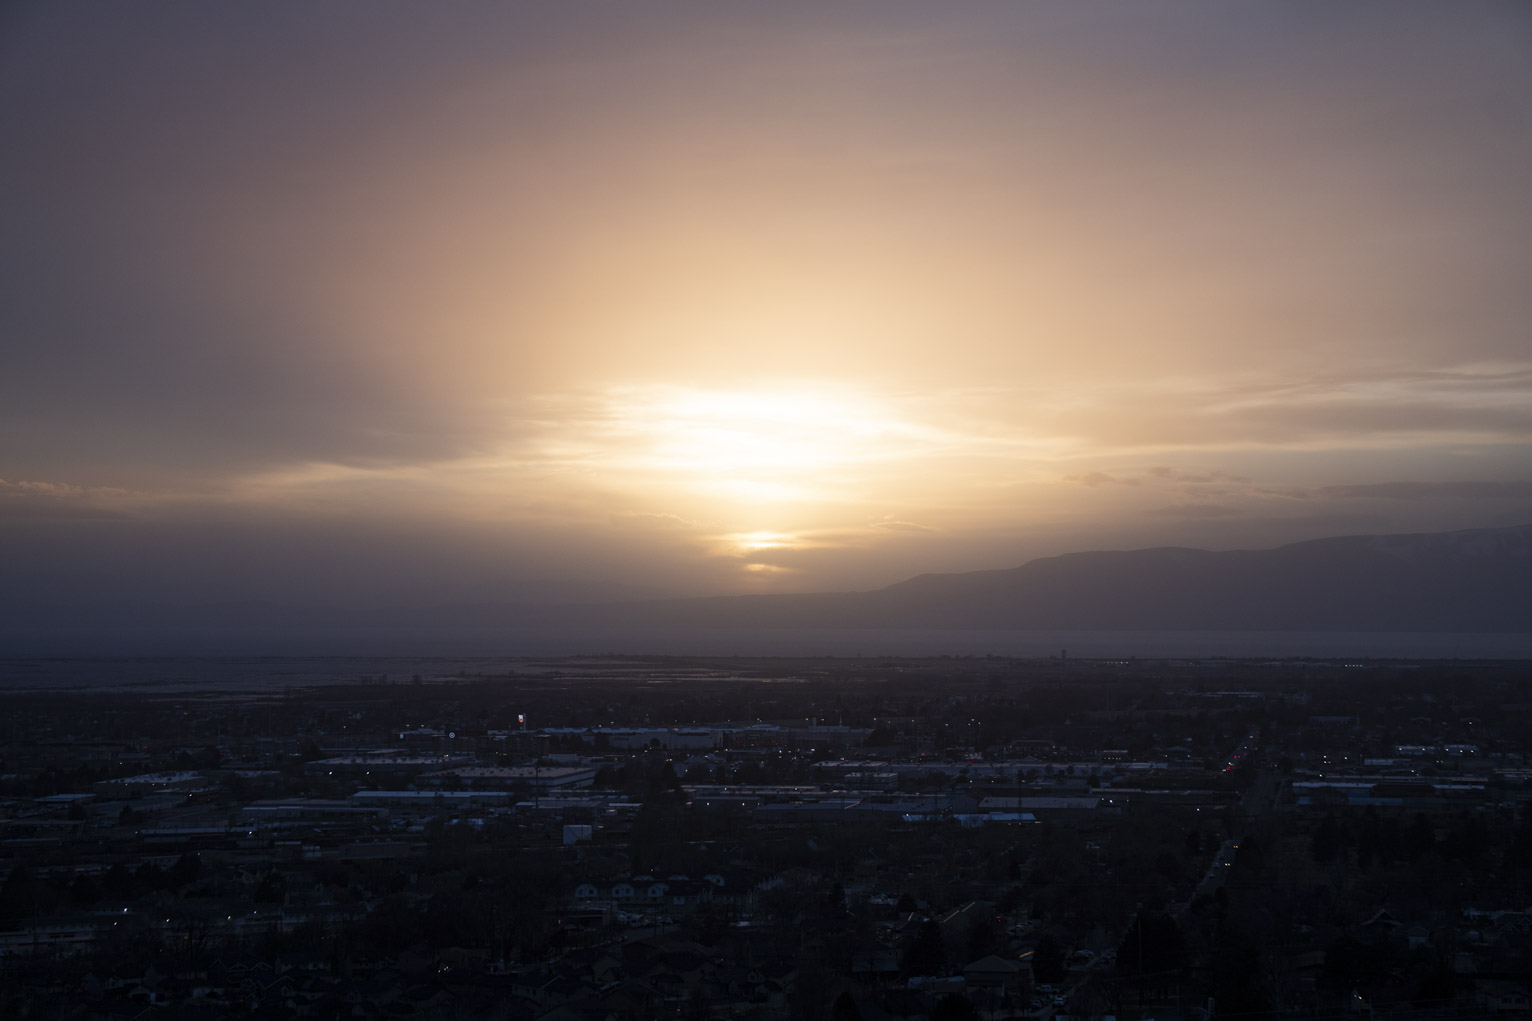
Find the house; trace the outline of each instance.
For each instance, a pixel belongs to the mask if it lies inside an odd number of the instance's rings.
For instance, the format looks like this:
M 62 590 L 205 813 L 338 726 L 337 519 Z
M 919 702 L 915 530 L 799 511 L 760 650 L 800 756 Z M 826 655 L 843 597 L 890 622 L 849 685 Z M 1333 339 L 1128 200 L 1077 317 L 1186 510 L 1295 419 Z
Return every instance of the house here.
M 1396 931 L 1396 935 L 1401 932 L 1410 951 L 1430 945 L 1432 933 L 1430 929 L 1423 925 L 1417 923 Z
M 993 906 L 989 903 L 980 901 L 970 901 L 947 913 L 938 920 L 944 939 L 956 943 L 965 938 L 975 925 L 982 921 L 992 919 L 994 914 Z
M 996 955 L 989 955 L 968 964 L 963 970 L 963 977 L 969 988 L 977 989 L 991 989 L 1014 993 L 1031 986 L 1030 964 L 1024 964 L 1017 960 L 1003 958 Z
M 670 876 L 666 882 L 666 899 L 670 908 L 685 911 L 693 909 L 702 904 L 712 902 L 715 889 L 713 884 L 705 880 L 692 880 L 684 876 Z
M 851 970 L 853 975 L 864 980 L 887 978 L 897 975 L 900 969 L 900 954 L 896 949 L 874 942 L 867 942 L 858 946 L 852 953 Z
M 156 1008 L 147 1003 L 121 998 L 97 1004 L 92 1007 L 88 1016 L 93 1021 L 133 1021 L 137 1019 L 150 1017 L 156 1013 Z
M 736 874 L 709 873 L 702 878 L 713 887 L 710 899 L 714 903 L 740 908 L 750 908 L 755 902 L 756 886 L 747 876 Z
M 1476 997 L 1479 1007 L 1486 1012 L 1496 1014 L 1526 1016 L 1532 1009 L 1532 998 L 1529 998 L 1527 987 L 1521 983 L 1497 980 L 1479 980 L 1476 986 Z
M 661 904 L 666 902 L 669 883 L 646 875 L 642 875 L 633 878 L 631 886 L 634 892 L 633 897 L 634 902 L 648 904 Z

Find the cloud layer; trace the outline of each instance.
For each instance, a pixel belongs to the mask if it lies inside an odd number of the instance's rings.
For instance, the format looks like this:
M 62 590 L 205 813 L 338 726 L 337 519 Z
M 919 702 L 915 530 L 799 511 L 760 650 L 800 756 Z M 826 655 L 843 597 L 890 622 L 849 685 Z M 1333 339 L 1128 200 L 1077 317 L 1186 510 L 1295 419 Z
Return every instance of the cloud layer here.
M 461 6 L 447 16 L 402 4 L 103 9 L 16 6 L 0 19 L 0 169 L 0 324 L 0 543 L 6 600 L 101 596 L 362 601 L 530 598 L 558 589 L 686 592 L 871 587 L 921 571 L 1000 566 L 1067 549 L 1158 544 L 1256 546 L 1335 532 L 1504 525 L 1532 519 L 1531 219 L 1532 11 L 1514 3 L 1236 6 L 1178 2 L 1117 7 L 880 5 L 876 14 L 804 3 L 765 8 Z

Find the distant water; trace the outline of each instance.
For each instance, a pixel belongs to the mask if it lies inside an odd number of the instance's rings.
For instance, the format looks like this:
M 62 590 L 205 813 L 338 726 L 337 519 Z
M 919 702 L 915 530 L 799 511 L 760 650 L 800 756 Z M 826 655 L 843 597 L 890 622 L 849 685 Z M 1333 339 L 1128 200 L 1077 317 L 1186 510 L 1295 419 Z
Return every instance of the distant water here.
M 1070 659 L 1264 658 L 1371 659 L 1532 659 L 1532 633 L 1498 634 L 1327 632 L 806 629 L 627 629 L 595 628 L 460 633 L 358 632 L 127 632 L 83 641 L 65 634 L 0 635 L 0 688 L 80 688 L 265 690 L 348 682 L 385 676 L 392 681 L 525 672 L 539 669 L 527 659 L 575 656 L 639 655 L 785 657 L 821 656 L 858 657 L 1000 656 L 1037 659 L 1067 652 Z

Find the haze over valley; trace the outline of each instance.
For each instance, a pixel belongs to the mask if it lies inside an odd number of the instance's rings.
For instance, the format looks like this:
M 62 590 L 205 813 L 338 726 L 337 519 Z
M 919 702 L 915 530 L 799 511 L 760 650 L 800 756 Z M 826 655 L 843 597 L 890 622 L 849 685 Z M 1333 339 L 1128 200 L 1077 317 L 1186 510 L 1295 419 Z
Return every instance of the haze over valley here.
M 544 602 L 455 604 L 354 609 L 264 603 L 17 605 L 0 631 L 0 650 L 11 655 L 335 654 L 354 655 L 448 654 L 555 655 L 633 652 L 707 654 L 987 653 L 1036 654 L 1070 644 L 1089 655 L 1155 654 L 1424 656 L 1532 656 L 1532 525 L 1516 528 L 1405 535 L 1334 537 L 1271 549 L 1216 552 L 1183 548 L 1084 552 L 1036 560 L 1012 569 L 922 576 L 867 592 L 724 596 L 688 599 L 568 602 L 555 592 Z

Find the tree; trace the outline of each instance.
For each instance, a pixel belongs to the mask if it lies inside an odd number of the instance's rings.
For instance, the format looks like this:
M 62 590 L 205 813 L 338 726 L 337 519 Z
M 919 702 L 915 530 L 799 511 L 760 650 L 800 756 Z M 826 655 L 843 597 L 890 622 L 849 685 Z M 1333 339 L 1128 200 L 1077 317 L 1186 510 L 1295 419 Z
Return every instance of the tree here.
M 87 907 L 94 904 L 101 899 L 102 895 L 100 885 L 95 878 L 87 874 L 81 874 L 76 876 L 70 887 L 69 896 L 71 904 L 76 906 Z
M 1406 858 L 1412 863 L 1435 848 L 1435 835 L 1434 828 L 1429 818 L 1423 813 L 1417 812 L 1411 822 L 1405 829 L 1403 843 Z
M 972 1002 L 963 994 L 950 994 L 938 1001 L 931 1015 L 932 1021 L 976 1021 L 978 1016 Z
M 1428 971 L 1421 975 L 1413 997 L 1417 1001 L 1423 1002 L 1451 1000 L 1459 990 L 1460 980 L 1448 961 L 1443 958 L 1433 962 Z
M 255 903 L 281 903 L 285 896 L 286 887 L 283 877 L 274 870 L 265 875 L 258 885 L 254 895 Z
M 723 941 L 729 932 L 727 914 L 721 906 L 706 903 L 684 919 L 694 941 L 704 946 L 714 946 Z
M 1343 994 L 1359 984 L 1372 980 L 1376 975 L 1378 970 L 1377 956 L 1370 947 L 1353 938 L 1344 936 L 1337 939 L 1327 948 L 1318 982 L 1320 986 Z
M 41 886 L 25 866 L 17 866 L 10 873 L 0 890 L 0 920 L 15 920 L 29 917 L 37 911 L 41 897 Z
M 1241 936 L 1231 934 L 1231 938 L 1220 941 L 1211 950 L 1212 991 L 1221 1012 L 1227 1011 L 1232 1014 L 1248 1014 L 1266 1010 L 1269 1004 L 1260 987 L 1262 977 L 1260 952 Z
M 201 863 L 200 856 L 194 852 L 188 852 L 180 856 L 171 868 L 169 874 L 171 885 L 179 887 L 194 882 L 201 873 Z
M 975 923 L 968 933 L 967 944 L 967 960 L 972 961 L 980 959 L 995 953 L 999 947 L 998 933 L 994 924 L 990 919 L 984 918 Z
M 1188 962 L 1186 943 L 1179 926 L 1173 918 L 1162 912 L 1139 911 L 1118 950 L 1118 968 L 1128 973 L 1147 974 L 1177 971 L 1186 967 Z
M 1311 842 L 1311 854 L 1314 861 L 1319 864 L 1328 864 L 1335 861 L 1341 849 L 1341 834 L 1339 824 L 1333 814 L 1326 814 L 1314 833 Z
M 689 988 L 685 1015 L 688 1021 L 710 1021 L 714 1016 L 713 1006 L 702 984 Z
M 933 919 L 928 919 L 921 926 L 916 935 L 906 947 L 901 964 L 901 971 L 906 976 L 929 976 L 942 974 L 945 970 L 946 962 L 945 946 L 939 924 Z
M 1050 933 L 1046 933 L 1040 940 L 1034 950 L 1032 962 L 1034 976 L 1039 983 L 1048 984 L 1055 984 L 1063 981 L 1067 973 L 1067 967 L 1063 948 Z
M 831 1015 L 831 1021 L 863 1021 L 863 1016 L 857 1004 L 848 992 L 842 992 L 833 1003 Z
M 116 862 L 105 873 L 102 882 L 102 891 L 105 896 L 115 899 L 125 899 L 131 897 L 133 890 L 133 878 L 127 867 L 120 862 Z

